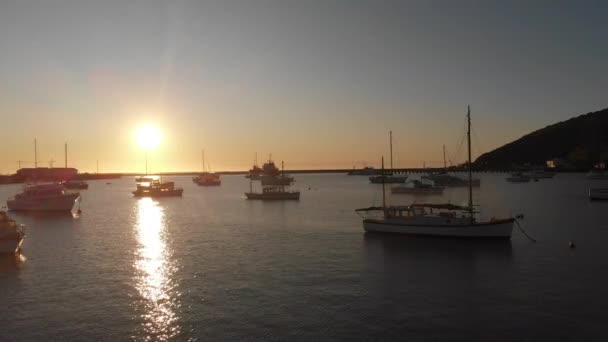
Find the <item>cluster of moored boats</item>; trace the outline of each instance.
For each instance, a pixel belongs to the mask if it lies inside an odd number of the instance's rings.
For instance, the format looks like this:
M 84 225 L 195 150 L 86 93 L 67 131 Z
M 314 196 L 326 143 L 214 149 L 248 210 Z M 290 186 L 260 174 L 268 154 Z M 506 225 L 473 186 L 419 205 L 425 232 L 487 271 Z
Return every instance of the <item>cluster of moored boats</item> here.
M 468 178 L 464 179 L 446 172 L 431 173 L 414 180 L 408 180 L 407 175 L 394 173 L 392 167 L 392 133 L 391 137 L 391 169 L 386 171 L 382 159 L 382 169 L 378 171 L 370 167 L 358 171 L 352 171 L 347 174 L 370 176 L 370 182 L 382 184 L 382 205 L 356 209 L 357 214 L 365 215 L 362 226 L 366 232 L 396 233 L 414 235 L 480 238 L 510 238 L 516 221 L 516 217 L 495 218 L 485 221 L 478 220 L 473 202 L 473 187 L 480 187 L 480 179 L 473 179 L 471 165 L 471 147 L 470 142 L 471 126 L 470 109 L 467 114 L 468 129 L 467 133 L 468 149 Z M 22 192 L 7 201 L 7 209 L 15 211 L 54 212 L 71 212 L 80 198 L 80 193 L 72 190 L 87 189 L 89 185 L 84 182 L 58 182 L 54 183 L 26 185 Z M 244 196 L 250 200 L 300 200 L 300 191 L 288 189 L 295 181 L 292 176 L 285 174 L 283 161 L 280 171 L 270 157 L 267 162 L 260 168 L 255 161 L 253 167 L 246 176 L 250 181 L 250 190 Z M 393 194 L 441 194 L 445 187 L 468 187 L 468 204 L 463 206 L 446 203 L 416 203 L 406 206 L 392 206 L 387 204 L 385 186 L 387 184 L 397 184 L 390 189 Z M 184 190 L 175 186 L 175 182 L 163 182 L 162 177 L 146 175 L 136 177 L 136 189 L 131 193 L 136 197 L 161 197 L 182 196 Z M 5 212 L 0 211 L 0 253 L 13 253 L 19 250 L 25 236 L 24 229 L 13 220 L 9 218 Z M 220 176 L 205 169 L 203 155 L 203 172 L 193 178 L 193 182 L 202 186 L 221 186 Z M 542 171 L 536 171 L 526 174 L 511 175 L 507 180 L 511 182 L 518 182 L 522 179 L 534 179 L 551 178 L 556 174 Z M 592 199 L 608 199 L 608 188 L 591 188 L 588 195 Z M 587 177 L 593 180 L 608 179 L 608 174 L 594 169 Z M 261 193 L 253 190 L 253 181 L 259 181 L 262 188 Z
M 284 169 L 284 162 L 280 163 L 282 167 L 280 171 L 276 166 L 271 157 L 269 157 L 269 160 L 260 168 L 255 160 L 253 167 L 245 177 L 250 180 L 250 191 L 245 193 L 246 198 L 250 200 L 300 200 L 300 191 L 290 189 L 291 186 L 295 181 L 292 176 L 285 174 Z M 260 181 L 261 187 L 262 188 L 261 192 L 255 191 L 253 181 Z

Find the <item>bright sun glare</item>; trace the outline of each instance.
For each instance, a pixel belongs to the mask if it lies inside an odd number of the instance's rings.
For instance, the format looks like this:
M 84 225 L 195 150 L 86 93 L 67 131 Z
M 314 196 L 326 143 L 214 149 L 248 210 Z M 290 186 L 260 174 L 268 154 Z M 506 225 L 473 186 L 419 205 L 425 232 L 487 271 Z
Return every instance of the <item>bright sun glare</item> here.
M 148 150 L 152 150 L 156 148 L 161 142 L 162 134 L 160 130 L 157 126 L 151 125 L 146 125 L 137 129 L 135 136 L 138 143 L 143 149 Z

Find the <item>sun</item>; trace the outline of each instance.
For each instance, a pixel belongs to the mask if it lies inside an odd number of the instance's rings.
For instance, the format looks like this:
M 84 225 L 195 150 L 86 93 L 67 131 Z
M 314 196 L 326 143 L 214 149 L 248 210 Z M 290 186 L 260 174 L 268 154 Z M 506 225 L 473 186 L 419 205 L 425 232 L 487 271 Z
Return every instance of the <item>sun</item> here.
M 155 149 L 160 143 L 162 139 L 162 132 L 157 126 L 148 124 L 138 128 L 135 134 L 136 141 L 143 149 L 147 151 Z

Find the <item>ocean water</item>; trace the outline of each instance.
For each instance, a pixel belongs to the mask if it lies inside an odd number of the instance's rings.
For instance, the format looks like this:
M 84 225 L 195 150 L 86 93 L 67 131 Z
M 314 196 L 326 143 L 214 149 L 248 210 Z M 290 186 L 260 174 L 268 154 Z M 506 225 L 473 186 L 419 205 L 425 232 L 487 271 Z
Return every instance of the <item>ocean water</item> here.
M 470 340 L 505 341 L 608 340 L 605 324 L 608 320 L 608 203 L 591 202 L 586 198 L 589 185 L 599 186 L 602 182 L 586 180 L 582 174 L 561 174 L 552 179 L 526 184 L 509 184 L 501 174 L 481 174 L 482 186 L 473 193 L 484 218 L 523 213 L 525 230 L 539 241 L 534 243 L 515 229 L 511 241 L 480 241 L 365 234 L 355 209 L 381 203 L 381 186 L 368 183 L 365 177 L 334 174 L 296 175 L 296 185 L 302 192 L 300 202 L 256 202 L 243 199 L 250 182 L 242 176 L 224 176 L 221 188 L 198 187 L 187 177 L 167 177 L 185 189 L 183 198 L 136 199 L 129 192 L 135 188 L 133 178 L 90 182 L 90 189 L 82 191 L 81 216 L 10 214 L 19 222 L 28 226 L 21 258 L 0 258 L 0 341 L 59 340 L 255 340 L 274 341 L 349 340 Z M 389 203 L 436 202 L 466 203 L 467 189 L 448 189 L 443 196 L 414 197 L 409 195 L 389 195 Z M 1 203 L 20 189 L 19 185 L 0 186 Z M 575 241 L 577 249 L 569 249 L 569 241 Z

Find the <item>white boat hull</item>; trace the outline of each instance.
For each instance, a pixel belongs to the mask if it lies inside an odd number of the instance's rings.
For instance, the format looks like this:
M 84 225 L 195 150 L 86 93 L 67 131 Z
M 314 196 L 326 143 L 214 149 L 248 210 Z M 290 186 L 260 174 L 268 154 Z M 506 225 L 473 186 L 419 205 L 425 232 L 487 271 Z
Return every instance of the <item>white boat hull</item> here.
M 363 223 L 364 230 L 368 232 L 391 233 L 426 236 L 451 237 L 481 238 L 511 238 L 514 220 L 510 219 L 501 220 L 468 224 L 437 225 L 409 224 L 401 222 L 394 222 L 382 220 L 370 219 L 365 219 Z
M 40 198 L 27 198 L 8 200 L 7 203 L 7 209 L 15 211 L 31 211 L 54 212 L 71 211 L 73 208 L 76 201 L 80 195 L 78 194 L 68 194 L 68 195 Z

